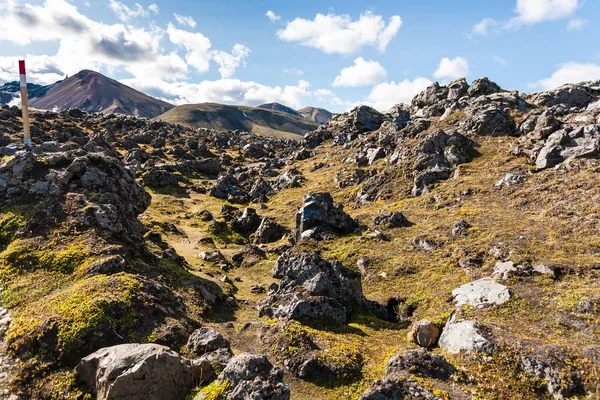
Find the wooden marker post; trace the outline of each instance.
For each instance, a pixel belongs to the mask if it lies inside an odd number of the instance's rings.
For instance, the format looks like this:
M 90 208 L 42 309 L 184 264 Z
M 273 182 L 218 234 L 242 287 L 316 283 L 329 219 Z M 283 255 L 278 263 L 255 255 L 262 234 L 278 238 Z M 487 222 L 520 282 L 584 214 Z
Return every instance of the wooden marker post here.
M 25 64 L 25 60 L 20 60 L 19 63 L 20 85 L 21 100 L 22 106 L 22 112 L 24 135 L 24 143 L 26 147 L 31 147 L 30 125 L 29 121 L 28 102 L 27 85 Z

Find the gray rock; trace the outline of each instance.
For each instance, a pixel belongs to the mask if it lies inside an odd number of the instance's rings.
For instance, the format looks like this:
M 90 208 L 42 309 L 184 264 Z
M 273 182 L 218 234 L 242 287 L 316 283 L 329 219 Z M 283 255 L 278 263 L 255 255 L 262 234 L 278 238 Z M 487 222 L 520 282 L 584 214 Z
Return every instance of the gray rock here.
M 353 232 L 358 226 L 357 222 L 344 212 L 342 203 L 334 203 L 333 199 L 330 194 L 326 192 L 320 193 L 310 193 L 305 196 L 302 206 L 296 215 L 296 231 L 295 229 L 296 240 L 300 240 L 304 232 L 318 228 L 317 234 L 312 236 L 317 239 L 323 238 L 322 232 L 337 234 L 347 234 Z
M 600 134 L 598 127 L 594 126 L 587 126 L 571 130 L 570 128 L 562 129 L 551 134 L 537 154 L 535 164 L 539 170 L 553 167 L 560 163 L 569 161 L 575 158 L 599 158 Z
M 488 95 L 500 92 L 502 90 L 499 85 L 494 82 L 490 81 L 487 77 L 483 77 L 473 81 L 471 85 L 467 91 L 468 95 L 472 97 L 476 97 L 486 95 Z
M 229 349 L 230 347 L 229 341 L 223 337 L 221 333 L 209 327 L 203 327 L 196 330 L 190 335 L 187 344 L 188 351 L 192 354 L 199 356 L 222 348 Z
M 443 350 L 453 354 L 459 353 L 463 351 L 467 353 L 476 353 L 480 352 L 487 353 L 493 353 L 495 346 L 491 340 L 489 330 L 477 322 L 468 320 L 455 320 L 453 316 L 446 324 L 442 332 L 438 342 L 439 347 Z
M 419 348 L 420 349 L 410 350 L 401 355 L 395 355 L 391 358 L 386 366 L 386 378 L 397 378 L 403 376 L 407 376 L 410 374 L 416 374 L 427 377 L 443 380 L 449 379 L 456 371 L 454 367 L 448 363 L 444 357 L 430 352 L 425 349 Z
M 527 373 L 543 380 L 549 393 L 556 399 L 561 399 L 570 398 L 577 394 L 583 394 L 583 390 L 581 373 L 574 368 L 572 361 L 569 361 L 571 350 L 563 347 L 549 345 L 535 348 L 533 352 L 522 352 L 519 359 L 519 365 Z
M 253 241 L 254 244 L 263 244 L 275 242 L 280 240 L 289 232 L 287 228 L 283 227 L 272 219 L 265 216 L 262 220 L 258 228 L 255 233 Z
M 384 378 L 383 380 L 378 380 L 362 394 L 359 400 L 404 400 L 408 399 L 415 400 L 442 400 L 442 398 L 435 395 L 423 387 L 417 382 L 411 378 L 398 380 Z
M 482 136 L 511 136 L 515 134 L 516 128 L 514 122 L 508 113 L 502 108 L 496 104 L 492 103 L 481 106 L 476 106 L 468 108 L 465 117 L 460 124 L 461 129 Z
M 509 288 L 496 282 L 491 278 L 481 278 L 481 279 L 467 283 L 452 291 L 457 308 L 468 304 L 475 307 L 482 307 L 503 304 L 511 298 Z
M 376 225 L 384 225 L 390 227 L 406 227 L 412 225 L 402 213 L 397 211 L 395 212 L 391 212 L 380 215 L 373 218 L 373 223 Z
M 518 172 L 520 173 L 509 173 L 505 175 L 502 179 L 495 183 L 494 188 L 499 189 L 506 186 L 507 187 L 513 186 L 521 183 L 525 182 L 526 178 L 526 175 L 522 172 Z
M 183 359 L 167 347 L 154 344 L 123 344 L 101 349 L 83 358 L 76 369 L 80 381 L 92 390 L 98 400 L 114 400 L 135 399 L 158 400 L 182 400 L 192 388 L 193 382 L 193 373 L 191 363 Z
M 259 314 L 282 319 L 294 319 L 302 321 L 330 321 L 338 323 L 343 323 L 353 310 L 358 310 L 367 307 L 367 302 L 362 292 L 360 274 L 344 267 L 337 261 L 329 261 L 322 258 L 316 253 L 304 253 L 295 254 L 288 251 L 279 257 L 273 269 L 273 277 L 281 279 L 278 290 L 259 304 Z
M 233 357 L 219 376 L 218 381 L 221 382 L 228 381 L 232 387 L 224 399 L 229 400 L 260 399 L 279 400 L 289 400 L 290 396 L 290 389 L 283 381 L 283 372 L 272 365 L 264 355 L 255 355 L 243 353 Z

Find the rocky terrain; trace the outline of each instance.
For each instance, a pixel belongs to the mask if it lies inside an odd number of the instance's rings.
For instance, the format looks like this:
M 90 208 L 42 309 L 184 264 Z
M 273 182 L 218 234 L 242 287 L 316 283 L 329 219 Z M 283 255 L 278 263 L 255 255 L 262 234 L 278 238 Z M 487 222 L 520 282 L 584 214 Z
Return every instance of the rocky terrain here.
M 0 108 L 0 335 L 0 387 L 5 398 L 20 399 L 378 399 L 583 399 L 600 397 L 600 288 L 599 263 L 600 82 L 584 82 L 534 94 L 505 90 L 485 77 L 468 84 L 463 78 L 446 85 L 433 84 L 407 105 L 399 104 L 384 114 L 362 105 L 305 134 L 303 141 L 207 128 L 193 128 L 159 121 L 70 110 L 32 113 L 33 151 L 22 149 L 20 109 Z

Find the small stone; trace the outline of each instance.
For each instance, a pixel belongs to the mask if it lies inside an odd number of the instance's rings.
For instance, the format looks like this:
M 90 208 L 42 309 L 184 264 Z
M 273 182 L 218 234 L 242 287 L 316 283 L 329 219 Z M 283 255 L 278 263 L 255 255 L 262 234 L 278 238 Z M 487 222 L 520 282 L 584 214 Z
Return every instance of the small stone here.
M 432 322 L 426 319 L 423 319 L 413 324 L 410 330 L 407 334 L 407 339 L 423 347 L 430 347 L 434 346 L 437 342 L 439 334 L 439 330 L 437 326 Z

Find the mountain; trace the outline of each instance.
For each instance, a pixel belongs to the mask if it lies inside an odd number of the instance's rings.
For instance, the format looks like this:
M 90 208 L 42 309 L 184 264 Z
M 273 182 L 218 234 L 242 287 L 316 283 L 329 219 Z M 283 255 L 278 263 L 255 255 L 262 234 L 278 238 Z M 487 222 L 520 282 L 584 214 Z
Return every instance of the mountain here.
M 258 107 L 239 106 L 210 103 L 202 103 L 178 106 L 155 118 L 170 123 L 177 123 L 192 128 L 208 128 L 220 130 L 239 130 L 253 133 L 264 136 L 273 136 L 297 139 L 302 135 L 317 128 L 318 124 L 299 116 L 280 111 Z
M 7 104 L 20 95 L 20 83 L 17 81 L 10 81 L 12 82 L 7 82 L 0 86 L 0 104 Z M 51 86 L 44 86 L 31 83 L 27 83 L 28 96 L 31 100 L 31 98 L 43 96 L 46 92 Z
M 272 102 L 274 103 L 269 103 L 263 104 L 258 106 L 258 108 L 268 109 L 270 110 L 284 112 L 293 115 L 297 116 L 301 116 L 301 114 L 295 110 L 289 107 L 276 102 Z
M 310 120 L 319 124 L 324 124 L 328 123 L 331 119 L 333 115 L 331 112 L 322 108 L 310 107 L 311 106 L 300 109 L 297 113 Z
M 142 117 L 152 118 L 174 107 L 173 105 L 149 96 L 94 71 L 84 70 L 62 81 L 57 82 L 47 87 L 42 95 L 35 97 L 30 97 L 30 106 L 39 109 L 51 109 L 56 108 L 60 109 L 77 108 L 90 112 L 101 112 L 105 114 L 116 113 Z

